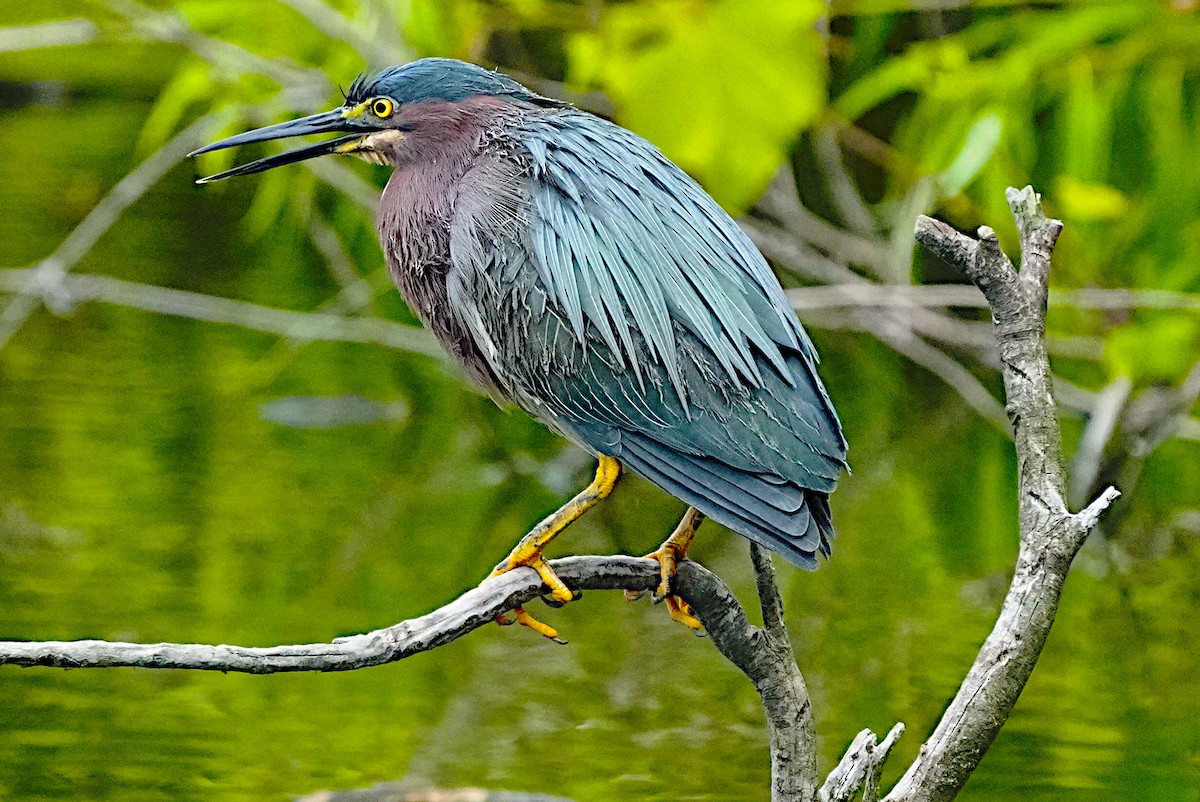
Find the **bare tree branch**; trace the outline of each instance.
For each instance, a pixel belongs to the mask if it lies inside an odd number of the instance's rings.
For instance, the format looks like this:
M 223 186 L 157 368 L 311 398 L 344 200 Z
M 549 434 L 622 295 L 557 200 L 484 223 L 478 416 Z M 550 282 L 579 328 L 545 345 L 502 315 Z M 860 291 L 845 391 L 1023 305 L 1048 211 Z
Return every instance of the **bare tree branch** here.
M 318 30 L 333 39 L 347 43 L 372 66 L 379 67 L 411 60 L 414 56 L 393 29 L 358 24 L 321 0 L 280 0 L 303 16 Z
M 427 615 L 371 632 L 324 643 L 267 647 L 167 643 L 141 644 L 93 640 L 60 642 L 0 641 L 0 664 L 73 668 L 141 667 L 204 670 L 265 674 L 285 672 L 353 670 L 397 661 L 450 642 L 494 620 L 502 613 L 528 603 L 546 590 L 534 570 L 522 568 L 488 580 Z M 750 624 L 744 609 L 727 586 L 716 575 L 691 560 L 680 561 L 673 590 L 690 605 L 720 652 L 752 680 L 762 699 L 772 736 L 773 802 L 807 802 L 816 796 L 816 763 L 810 703 L 785 633 L 781 640 Z M 636 592 L 652 591 L 660 580 L 658 563 L 647 558 L 579 556 L 550 561 L 553 569 L 573 590 L 619 589 Z M 778 604 L 773 578 L 760 576 L 760 584 L 767 609 Z M 770 561 L 761 553 L 755 559 L 756 569 L 770 571 Z M 783 620 L 771 612 L 768 617 L 780 628 Z
M 847 749 L 838 765 L 830 773 L 821 788 L 819 796 L 820 802 L 849 802 L 861 788 L 864 802 L 876 802 L 878 798 L 878 779 L 884 763 L 893 746 L 906 729 L 903 723 L 896 723 L 881 743 L 873 731 L 865 729 L 858 734 Z
M 99 37 L 100 29 L 93 21 L 82 18 L 74 18 L 29 25 L 8 26 L 0 28 L 0 53 L 4 53 L 45 48 L 86 44 L 96 41 Z
M 182 14 L 173 9 L 159 11 L 135 0 L 104 0 L 104 5 L 128 24 L 131 35 L 142 40 L 181 44 L 220 72 L 237 75 L 251 73 L 265 76 L 280 86 L 289 104 L 297 108 L 306 108 L 327 100 L 334 87 L 326 74 L 318 69 L 301 66 L 289 59 L 281 57 L 265 57 L 227 41 L 200 32 L 193 28 Z
M 904 309 L 882 309 L 883 314 L 857 318 L 854 327 L 870 332 L 883 342 L 941 378 L 986 420 L 1002 429 L 1006 428 L 1000 406 L 988 390 L 955 359 L 919 336 L 931 331 L 943 337 L 951 330 L 958 334 L 952 338 L 958 346 L 975 338 L 974 324 L 941 314 L 932 309 L 912 306 Z M 776 226 L 748 220 L 741 223 L 743 227 L 766 256 L 777 263 L 803 270 L 806 275 L 827 284 L 856 287 L 876 285 L 847 268 L 813 250 L 797 238 Z
M 776 583 L 770 553 L 752 541 L 750 548 L 764 624 L 762 629 L 750 628 L 749 635 L 756 656 L 752 670 L 743 669 L 761 695 L 766 712 L 772 759 L 772 802 L 811 801 L 817 796 L 816 736 L 811 704 L 806 685 L 795 659 L 783 614 L 782 602 Z M 714 640 L 721 635 L 713 634 Z
M 847 307 L 942 307 L 987 308 L 987 301 L 976 286 L 962 284 L 895 285 L 864 282 L 787 289 L 786 294 L 797 311 Z M 1136 309 L 1174 310 L 1191 312 L 1200 310 L 1200 294 L 1146 289 L 1120 289 L 1093 288 L 1089 289 L 1052 289 L 1048 301 L 1051 307 L 1106 311 L 1120 311 Z
M 887 319 L 877 320 L 867 319 L 862 321 L 863 326 L 896 351 L 934 374 L 957 392 L 967 404 L 985 420 L 1004 433 L 1010 432 L 1003 408 L 988 389 L 965 367 L 956 359 L 892 320 Z
M 172 643 L 142 644 L 100 641 L 40 642 L 0 641 L 0 664 L 78 668 L 131 667 L 206 670 L 263 674 L 286 672 L 350 670 L 394 662 L 449 642 L 491 622 L 502 613 L 533 600 L 543 589 L 539 578 L 533 570 L 518 569 L 480 584 L 446 605 L 422 617 L 363 634 L 341 638 L 329 643 L 260 647 Z M 659 582 L 658 565 L 653 560 L 623 557 L 571 557 L 552 561 L 552 568 L 575 590 L 610 589 L 648 590 Z M 717 625 L 735 617 L 712 607 L 714 603 L 726 604 L 733 596 L 714 574 L 687 560 L 679 565 L 678 591 L 693 607 L 703 623 Z
M 99 301 L 155 312 L 211 322 L 232 324 L 255 330 L 269 332 L 303 341 L 333 341 L 372 343 L 444 359 L 444 354 L 424 330 L 373 317 L 351 317 L 338 314 L 284 310 L 216 296 L 95 275 L 60 275 L 58 293 L 72 303 Z M 0 270 L 0 292 L 28 292 L 29 283 L 38 268 Z
M 1001 250 L 992 229 L 981 228 L 978 241 L 928 217 L 918 218 L 916 239 L 964 271 L 987 297 L 994 319 L 1018 461 L 1020 543 L 1016 571 L 995 627 L 984 643 L 970 671 L 912 765 L 886 798 L 889 802 L 904 800 L 950 800 L 958 794 L 1005 722 L 1033 670 L 1051 627 L 1069 566 L 1101 514 L 1119 494 L 1109 487 L 1081 513 L 1073 514 L 1066 508 L 1062 449 L 1051 385 L 1044 333 L 1050 255 L 1063 224 L 1042 215 L 1039 198 L 1031 187 L 1021 191 L 1010 189 L 1007 196 L 1021 235 L 1022 270 L 1018 273 Z
M 1074 504 L 1083 503 L 1100 473 L 1105 450 L 1117 428 L 1121 413 L 1132 390 L 1132 383 L 1127 376 L 1120 376 L 1097 394 L 1071 465 L 1070 499 Z

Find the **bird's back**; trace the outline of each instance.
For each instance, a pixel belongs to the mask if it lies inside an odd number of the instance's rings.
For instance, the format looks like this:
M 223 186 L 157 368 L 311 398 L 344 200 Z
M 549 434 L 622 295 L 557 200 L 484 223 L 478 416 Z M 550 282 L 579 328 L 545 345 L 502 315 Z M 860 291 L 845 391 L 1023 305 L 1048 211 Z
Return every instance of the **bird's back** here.
M 771 271 L 745 234 L 703 190 L 645 140 L 615 125 L 575 110 L 536 111 L 521 116 L 477 159 L 458 184 L 449 238 L 448 304 L 505 396 L 565 435 L 594 451 L 618 458 L 633 470 L 721 523 L 807 567 L 814 567 L 816 552 L 827 552 L 833 532 L 826 500 L 844 466 L 846 447 L 837 418 L 816 372 L 816 354 Z

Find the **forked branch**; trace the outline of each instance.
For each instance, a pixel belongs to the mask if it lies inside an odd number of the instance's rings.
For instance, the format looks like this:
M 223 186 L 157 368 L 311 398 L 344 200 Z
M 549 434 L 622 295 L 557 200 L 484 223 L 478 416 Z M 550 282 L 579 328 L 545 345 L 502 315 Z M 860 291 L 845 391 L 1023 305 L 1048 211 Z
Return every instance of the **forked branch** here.
M 1039 197 L 1029 186 L 1023 190 L 1008 189 L 1007 197 L 1021 236 L 1021 271 L 1017 271 L 1002 251 L 993 230 L 983 226 L 977 240 L 927 216 L 917 219 L 916 238 L 933 252 L 962 269 L 983 292 L 991 309 L 1000 354 L 1008 415 L 1012 425 L 1018 465 L 1020 547 L 1014 576 L 996 623 L 964 681 L 917 758 L 885 799 L 889 802 L 952 799 L 961 791 L 1011 712 L 1036 663 L 1052 625 L 1069 565 L 1098 519 L 1119 493 L 1111 486 L 1079 514 L 1067 510 L 1061 439 L 1051 387 L 1045 332 L 1050 257 L 1063 224 L 1043 215 Z

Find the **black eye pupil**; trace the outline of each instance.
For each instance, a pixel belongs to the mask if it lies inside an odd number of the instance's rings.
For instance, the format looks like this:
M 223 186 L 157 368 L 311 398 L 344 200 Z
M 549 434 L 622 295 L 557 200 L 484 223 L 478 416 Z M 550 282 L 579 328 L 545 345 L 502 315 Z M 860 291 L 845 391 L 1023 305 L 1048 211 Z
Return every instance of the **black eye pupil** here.
M 390 112 L 390 107 L 388 103 L 382 100 L 375 103 L 375 111 L 378 116 L 385 116 Z

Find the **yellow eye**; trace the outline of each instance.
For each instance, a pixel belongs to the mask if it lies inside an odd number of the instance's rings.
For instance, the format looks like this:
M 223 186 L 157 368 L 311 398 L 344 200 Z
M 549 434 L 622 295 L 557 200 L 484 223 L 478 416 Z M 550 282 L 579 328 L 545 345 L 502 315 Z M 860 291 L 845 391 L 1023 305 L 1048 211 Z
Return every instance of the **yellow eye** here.
M 395 108 L 392 99 L 381 97 L 372 101 L 371 108 L 374 115 L 380 118 L 385 118 L 390 117 L 393 113 Z

